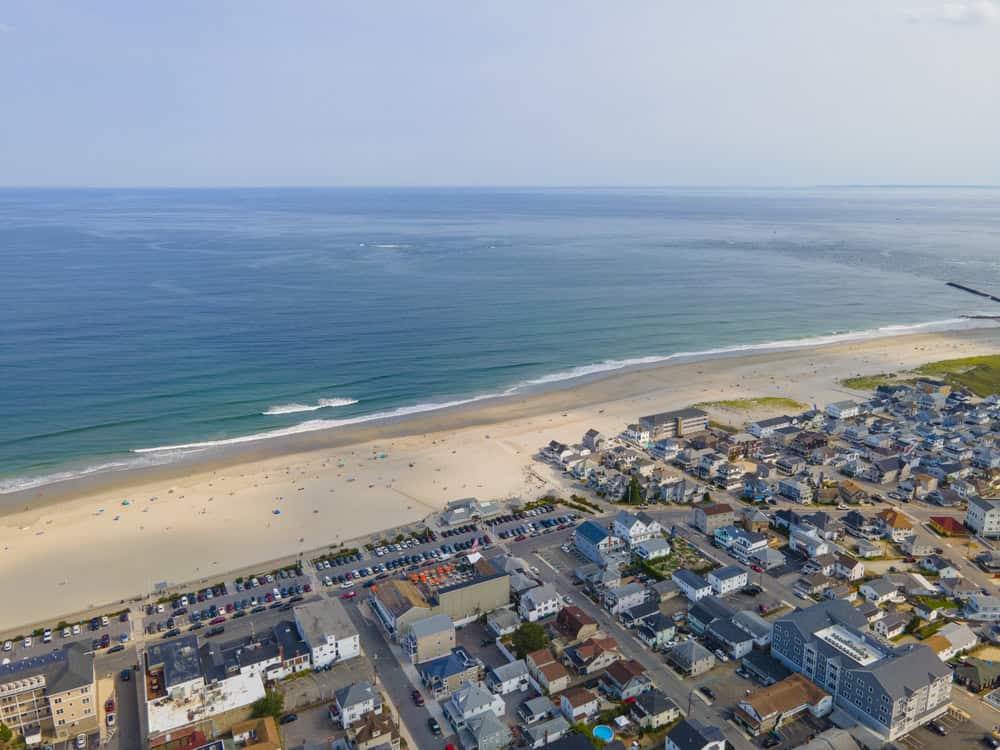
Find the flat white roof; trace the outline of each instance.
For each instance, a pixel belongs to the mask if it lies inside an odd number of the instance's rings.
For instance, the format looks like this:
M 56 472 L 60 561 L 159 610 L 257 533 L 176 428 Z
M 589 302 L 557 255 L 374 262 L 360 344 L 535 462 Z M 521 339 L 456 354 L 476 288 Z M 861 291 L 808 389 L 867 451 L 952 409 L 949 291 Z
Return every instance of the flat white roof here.
M 875 647 L 860 635 L 840 625 L 832 625 L 815 633 L 815 636 L 832 646 L 863 666 L 867 666 L 886 657 L 886 653 Z

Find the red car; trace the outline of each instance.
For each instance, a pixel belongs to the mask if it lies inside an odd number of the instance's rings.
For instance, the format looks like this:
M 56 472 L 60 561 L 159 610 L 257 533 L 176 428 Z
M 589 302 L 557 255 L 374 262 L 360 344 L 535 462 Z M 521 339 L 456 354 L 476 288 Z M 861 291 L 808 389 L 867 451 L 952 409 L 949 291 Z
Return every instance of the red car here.
M 763 573 L 763 569 L 758 565 L 754 564 L 750 566 L 752 571 L 759 573 Z
M 355 591 L 351 591 L 342 595 L 342 599 L 348 600 L 351 599 L 355 598 L 357 596 L 357 592 Z
M 425 705 L 425 700 L 422 694 L 419 690 L 412 690 L 412 697 L 415 704 L 419 707 Z
M 213 619 L 210 622 L 211 625 L 217 625 L 223 623 L 224 623 L 226 618 L 223 616 L 218 616 Z
M 109 698 L 105 704 L 105 709 L 106 713 L 110 713 L 114 712 L 115 707 L 115 703 L 113 699 Z

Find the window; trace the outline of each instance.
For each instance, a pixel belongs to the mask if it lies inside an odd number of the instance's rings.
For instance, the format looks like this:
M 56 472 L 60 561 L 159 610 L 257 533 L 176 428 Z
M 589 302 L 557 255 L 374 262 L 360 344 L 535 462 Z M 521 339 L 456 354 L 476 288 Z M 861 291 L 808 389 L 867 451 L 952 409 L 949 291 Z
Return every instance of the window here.
M 57 709 L 55 713 L 58 715 L 62 715 L 64 713 L 64 709 L 60 708 L 58 709 Z
M 54 698 L 53 701 L 54 704 L 58 704 L 62 703 L 62 698 L 60 697 L 56 697 L 58 698 Z
M 90 701 L 90 697 L 81 699 L 81 702 L 84 704 L 88 704 Z

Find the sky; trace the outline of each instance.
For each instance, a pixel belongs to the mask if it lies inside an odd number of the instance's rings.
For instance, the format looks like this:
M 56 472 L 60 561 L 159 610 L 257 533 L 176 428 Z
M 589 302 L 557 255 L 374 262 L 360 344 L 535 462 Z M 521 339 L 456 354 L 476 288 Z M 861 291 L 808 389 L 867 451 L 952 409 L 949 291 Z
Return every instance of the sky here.
M 1000 184 L 1000 0 L 624 0 L 389 0 L 343 1 L 173 0 L 161 3 L 108 0 L 0 0 L 0 186 L 539 185 Z

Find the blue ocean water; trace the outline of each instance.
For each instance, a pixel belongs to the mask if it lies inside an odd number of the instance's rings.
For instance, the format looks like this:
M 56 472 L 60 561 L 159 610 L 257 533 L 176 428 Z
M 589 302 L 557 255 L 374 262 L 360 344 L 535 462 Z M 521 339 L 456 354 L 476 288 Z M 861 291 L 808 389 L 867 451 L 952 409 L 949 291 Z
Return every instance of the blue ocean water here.
M 527 190 L 435 189 L 1 190 L 0 207 L 0 492 L 86 471 L 168 459 L 177 452 L 141 450 L 228 440 L 421 409 L 617 367 L 645 358 L 951 319 L 970 313 L 998 314 L 996 305 L 944 286 L 948 279 L 1000 291 L 1000 190 L 954 188 L 839 188 L 799 190 Z

